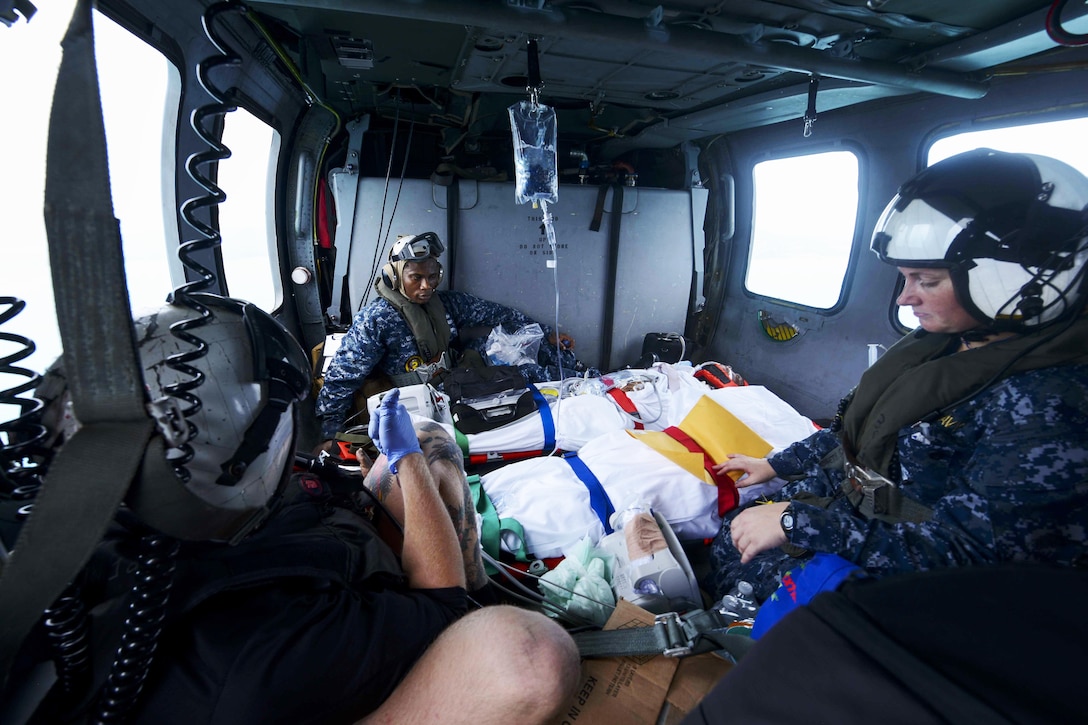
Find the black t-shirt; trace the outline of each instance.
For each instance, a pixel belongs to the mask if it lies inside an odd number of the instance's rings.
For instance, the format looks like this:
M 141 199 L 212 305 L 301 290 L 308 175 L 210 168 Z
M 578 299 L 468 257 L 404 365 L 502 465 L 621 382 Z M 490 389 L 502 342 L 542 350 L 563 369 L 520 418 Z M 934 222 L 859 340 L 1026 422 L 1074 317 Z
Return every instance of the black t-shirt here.
M 352 722 L 374 710 L 385 700 L 436 636 L 466 610 L 465 591 L 461 588 L 367 592 L 353 592 L 334 585 L 324 591 L 315 591 L 308 581 L 294 585 L 287 583 L 221 595 L 203 604 L 162 638 L 153 669 L 141 698 L 137 722 L 162 724 L 325 723 Z
M 427 590 L 409 590 L 389 549 L 379 541 L 369 523 L 346 508 L 332 505 L 325 491 L 304 475 L 294 493 L 265 528 L 236 547 L 187 548 L 182 554 L 169 616 L 133 721 L 165 724 L 326 723 L 352 722 L 374 710 L 385 700 L 439 633 L 467 611 L 466 591 L 459 587 Z

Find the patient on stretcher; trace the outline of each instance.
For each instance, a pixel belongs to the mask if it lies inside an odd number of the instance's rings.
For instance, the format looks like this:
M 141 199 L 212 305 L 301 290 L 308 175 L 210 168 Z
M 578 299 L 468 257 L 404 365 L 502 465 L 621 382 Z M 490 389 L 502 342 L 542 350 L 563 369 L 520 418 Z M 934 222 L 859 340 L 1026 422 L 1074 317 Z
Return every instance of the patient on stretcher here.
M 421 400 L 411 411 L 418 417 L 440 423 L 457 440 L 468 463 L 514 461 L 482 476 L 483 488 L 501 517 L 517 519 L 525 531 L 524 549 L 537 558 L 558 557 L 587 536 L 594 543 L 611 530 L 607 517 L 637 502 L 645 502 L 664 517 L 681 540 L 712 537 L 720 528 L 722 504 L 741 505 L 783 484 L 780 480 L 737 490 L 730 480 L 716 482 L 711 463 L 731 452 L 747 451 L 760 456 L 806 437 L 816 429 L 813 423 L 765 388 L 751 385 L 714 390 L 695 378 L 692 371 L 660 363 L 649 369 L 621 371 L 627 380 L 636 379 L 643 385 L 626 393 L 622 406 L 597 380 L 583 392 L 558 384 L 537 384 L 547 402 L 537 413 L 503 427 L 474 435 L 460 434 L 448 417 L 440 395 L 411 390 L 401 400 Z

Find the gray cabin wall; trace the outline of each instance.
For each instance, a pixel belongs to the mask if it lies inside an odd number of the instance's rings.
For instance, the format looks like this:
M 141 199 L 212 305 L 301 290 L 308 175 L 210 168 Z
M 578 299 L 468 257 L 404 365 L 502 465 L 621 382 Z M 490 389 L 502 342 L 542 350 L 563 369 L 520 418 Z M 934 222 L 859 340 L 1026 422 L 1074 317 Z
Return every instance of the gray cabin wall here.
M 559 328 L 575 337 L 577 357 L 588 365 L 617 369 L 637 362 L 646 332 L 683 332 L 697 248 L 702 249 L 702 220 L 706 205 L 706 191 L 623 187 L 612 316 L 611 355 L 604 361 L 606 320 L 609 303 L 607 285 L 615 189 L 608 188 L 598 232 L 590 229 L 598 201 L 597 186 L 560 186 L 558 203 L 551 205 L 559 260 L 555 271 L 548 265 L 552 252 L 542 228 L 542 210 L 515 203 L 514 184 L 460 180 L 453 222 L 457 239 L 443 256 L 443 264 L 454 272 L 442 285 L 519 309 L 545 325 L 556 325 L 556 277 L 559 291 Z M 348 272 L 352 308 L 356 310 L 366 298 L 374 258 L 384 262 L 396 235 L 435 231 L 448 242 L 448 189 L 425 180 L 405 180 L 399 189 L 396 181 L 387 192 L 384 179 L 360 179 Z M 397 203 L 390 234 L 378 220 L 391 215 Z

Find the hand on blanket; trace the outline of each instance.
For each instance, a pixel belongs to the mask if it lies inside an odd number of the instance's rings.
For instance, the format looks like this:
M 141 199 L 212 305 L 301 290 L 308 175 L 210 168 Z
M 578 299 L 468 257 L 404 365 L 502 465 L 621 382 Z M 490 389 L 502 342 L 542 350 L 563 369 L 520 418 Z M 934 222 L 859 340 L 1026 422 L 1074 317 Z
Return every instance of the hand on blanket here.
M 754 505 L 742 511 L 731 521 L 730 528 L 733 545 L 741 555 L 741 563 L 745 564 L 752 560 L 757 554 L 789 542 L 779 520 L 783 512 L 789 505 L 788 501 L 779 503 Z
M 378 450 L 387 457 L 390 469 L 393 473 L 397 473 L 396 464 L 400 459 L 413 453 L 421 453 L 421 448 L 410 417 L 405 407 L 399 403 L 399 389 L 393 389 L 382 400 L 370 421 L 368 432 Z
M 740 454 L 729 454 L 726 461 L 713 466 L 714 471 L 718 474 L 722 474 L 732 471 L 740 471 L 747 474 L 737 482 L 737 487 L 745 487 L 765 482 L 775 477 L 776 473 L 766 458 L 757 458 Z

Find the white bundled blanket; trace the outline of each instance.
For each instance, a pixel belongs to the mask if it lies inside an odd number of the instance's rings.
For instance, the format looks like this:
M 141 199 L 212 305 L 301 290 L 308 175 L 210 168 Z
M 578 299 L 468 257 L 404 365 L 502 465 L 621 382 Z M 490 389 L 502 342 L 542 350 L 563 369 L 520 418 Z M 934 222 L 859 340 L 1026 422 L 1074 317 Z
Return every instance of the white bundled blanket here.
M 578 456 L 598 480 L 617 511 L 642 500 L 662 514 L 682 540 L 712 537 L 719 528 L 717 490 L 628 433 L 626 426 L 599 434 L 578 447 Z M 540 558 L 560 556 L 587 535 L 595 543 L 604 533 L 604 527 L 590 506 L 590 495 L 585 485 L 564 459 L 555 456 L 514 462 L 484 476 L 482 482 L 500 517 L 517 519 L 525 529 L 527 551 Z M 708 390 L 700 382 L 697 387 L 682 386 L 669 394 L 665 413 L 654 429 L 659 430 L 682 421 L 701 396 L 709 396 L 778 450 L 813 433 L 816 429 L 812 422 L 761 385 Z M 783 482 L 779 480 L 740 489 L 742 505 L 764 493 L 779 488 Z

